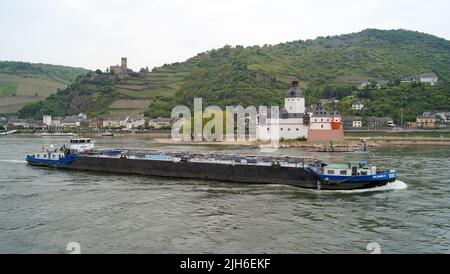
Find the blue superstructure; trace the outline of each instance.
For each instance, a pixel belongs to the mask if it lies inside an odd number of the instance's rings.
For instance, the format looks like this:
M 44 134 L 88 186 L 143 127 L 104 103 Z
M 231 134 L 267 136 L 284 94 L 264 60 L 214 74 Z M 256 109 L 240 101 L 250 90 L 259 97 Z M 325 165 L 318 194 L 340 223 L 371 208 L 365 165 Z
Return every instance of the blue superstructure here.
M 327 165 L 319 162 L 307 168 L 312 172 L 313 172 L 318 179 L 323 182 L 334 183 L 338 184 L 343 183 L 359 183 L 363 182 L 370 183 L 385 183 L 392 182 L 396 181 L 396 171 L 377 171 L 376 166 L 369 165 L 365 162 L 361 162 L 357 164 L 337 164 Z
M 81 156 L 73 155 L 73 154 L 62 157 L 59 157 L 63 155 L 59 154 L 52 153 L 50 152 L 46 154 L 45 153 L 45 152 L 37 155 L 29 155 L 26 157 L 26 161 L 30 164 L 48 166 L 61 166 L 68 165 Z M 55 155 L 59 156 L 57 157 L 51 157 Z M 46 156 L 45 158 L 44 155 Z

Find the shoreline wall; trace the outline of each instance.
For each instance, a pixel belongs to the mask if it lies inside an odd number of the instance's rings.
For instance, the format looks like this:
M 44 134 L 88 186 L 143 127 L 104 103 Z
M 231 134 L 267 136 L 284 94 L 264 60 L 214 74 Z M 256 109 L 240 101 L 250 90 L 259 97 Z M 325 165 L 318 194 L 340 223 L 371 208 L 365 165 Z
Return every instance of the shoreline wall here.
M 344 142 L 344 132 L 342 126 L 340 129 L 334 130 L 323 130 L 309 129 L 308 134 L 308 138 L 307 136 L 308 143 L 322 143 L 333 142 L 340 143 Z

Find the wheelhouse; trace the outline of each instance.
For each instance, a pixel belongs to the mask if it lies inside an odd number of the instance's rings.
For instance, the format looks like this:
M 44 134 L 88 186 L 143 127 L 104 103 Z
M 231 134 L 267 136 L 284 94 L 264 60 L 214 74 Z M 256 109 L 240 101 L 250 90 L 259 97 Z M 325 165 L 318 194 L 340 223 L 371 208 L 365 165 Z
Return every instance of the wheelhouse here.
M 367 176 L 376 175 L 377 171 L 376 166 L 369 165 L 368 166 L 366 162 L 361 162 L 357 164 L 333 164 L 324 166 L 323 171 L 323 175 L 336 176 Z
M 89 138 L 75 138 L 70 140 L 70 144 L 69 148 L 74 151 L 83 153 L 91 150 L 94 149 L 94 142 Z

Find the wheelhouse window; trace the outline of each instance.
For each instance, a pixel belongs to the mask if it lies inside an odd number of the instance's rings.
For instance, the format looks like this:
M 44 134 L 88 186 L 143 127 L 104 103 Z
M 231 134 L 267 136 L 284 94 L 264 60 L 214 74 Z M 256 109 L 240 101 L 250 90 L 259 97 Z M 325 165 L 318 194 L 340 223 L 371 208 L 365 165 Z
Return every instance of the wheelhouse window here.
M 91 143 L 91 140 L 89 139 L 86 140 L 84 139 L 80 140 L 71 140 L 70 143 L 76 144 L 87 143 Z
M 347 175 L 347 171 L 345 170 L 341 170 L 340 173 L 340 175 Z
M 336 174 L 335 173 L 335 171 L 333 170 L 329 170 L 328 169 L 327 174 L 332 175 Z

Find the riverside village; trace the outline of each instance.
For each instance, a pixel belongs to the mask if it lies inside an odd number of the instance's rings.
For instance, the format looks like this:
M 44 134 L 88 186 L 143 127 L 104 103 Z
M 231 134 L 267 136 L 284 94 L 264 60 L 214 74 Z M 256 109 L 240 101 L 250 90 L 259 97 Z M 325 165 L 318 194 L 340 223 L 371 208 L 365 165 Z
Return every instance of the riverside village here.
M 306 105 L 305 91 L 301 87 L 301 83 L 296 77 L 292 77 L 291 88 L 286 91 L 284 97 L 284 106 L 280 106 L 277 115 L 271 112 L 270 107 L 266 113 L 261 112 L 255 116 L 254 123 L 251 118 L 251 113 L 244 113 L 245 117 L 234 116 L 234 123 L 243 122 L 247 131 L 254 129 L 253 135 L 248 132 L 255 140 L 263 142 L 271 139 L 275 132 L 278 139 L 284 141 L 300 141 L 310 143 L 344 143 L 344 132 L 393 130 L 402 131 L 443 130 L 450 128 L 450 110 L 448 109 L 437 112 L 425 112 L 417 116 L 415 121 L 400 121 L 396 123 L 392 117 L 378 117 L 364 115 L 369 107 L 366 101 L 354 101 L 351 105 L 352 116 L 341 116 L 337 106 L 340 100 L 334 99 L 322 99 L 314 104 Z M 71 133 L 107 135 L 143 135 L 157 132 L 169 134 L 173 126 L 180 122 L 180 116 L 175 114 L 170 117 L 149 118 L 143 113 L 116 112 L 113 114 L 90 117 L 85 113 L 73 113 L 73 115 L 60 117 L 44 114 L 41 120 L 20 119 L 16 117 L 0 117 L 0 127 L 26 134 L 53 133 Z M 397 85 L 403 85 L 420 84 L 432 86 L 438 85 L 439 79 L 435 73 L 431 72 L 413 76 L 408 76 L 400 80 L 384 80 L 376 81 L 364 80 L 352 83 L 360 90 L 379 90 Z M 106 77 L 115 77 L 121 79 L 136 79 L 146 77 L 149 73 L 148 68 L 143 68 L 139 72 L 135 72 L 127 67 L 127 57 L 122 57 L 120 65 L 110 66 L 104 74 L 100 71 L 91 72 L 91 79 Z M 131 90 L 138 90 L 138 86 L 120 86 L 120 88 Z M 213 141 L 223 141 L 223 138 L 217 138 Z

